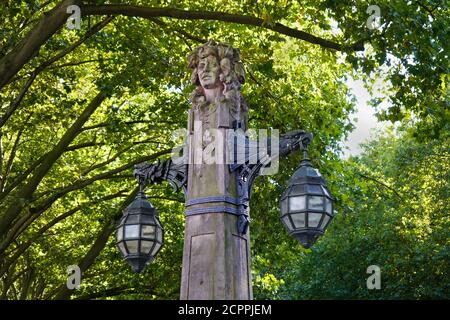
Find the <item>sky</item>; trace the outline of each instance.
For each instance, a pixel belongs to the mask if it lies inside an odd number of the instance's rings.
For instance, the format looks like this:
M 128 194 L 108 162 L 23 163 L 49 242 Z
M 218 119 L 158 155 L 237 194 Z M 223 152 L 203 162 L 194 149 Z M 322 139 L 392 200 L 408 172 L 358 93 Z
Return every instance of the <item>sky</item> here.
M 349 135 L 347 140 L 343 142 L 344 150 L 343 158 L 347 158 L 351 155 L 358 155 L 362 151 L 359 145 L 369 139 L 374 134 L 376 130 L 385 128 L 388 124 L 385 122 L 378 122 L 375 116 L 375 110 L 367 104 L 371 97 L 370 93 L 365 89 L 361 80 L 357 80 L 349 79 L 347 84 L 356 98 L 357 111 L 351 118 L 357 118 L 357 122 L 353 121 L 355 128 Z

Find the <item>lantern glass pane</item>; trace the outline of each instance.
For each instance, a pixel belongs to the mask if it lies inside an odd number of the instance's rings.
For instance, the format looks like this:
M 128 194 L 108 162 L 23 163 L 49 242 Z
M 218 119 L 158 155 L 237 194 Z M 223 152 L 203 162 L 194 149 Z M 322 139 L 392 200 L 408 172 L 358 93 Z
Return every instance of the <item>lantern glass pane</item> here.
M 290 198 L 286 198 L 282 200 L 281 201 L 281 212 L 284 213 L 282 214 L 287 213 L 287 207 L 288 199 Z
M 138 223 L 139 222 L 138 219 L 138 215 L 134 214 L 132 214 L 128 216 L 126 222 L 128 224 Z
M 314 228 L 318 227 L 320 221 L 322 216 L 322 214 L 318 213 L 309 213 L 308 216 L 308 227 L 312 227 Z
M 330 219 L 330 216 L 326 215 L 325 215 L 321 225 L 321 229 L 325 229 Z
M 324 210 L 323 201 L 323 197 L 319 196 L 309 196 L 308 203 L 308 208 L 314 210 Z
M 145 254 L 149 254 L 152 247 L 154 243 L 153 241 L 142 241 L 141 244 L 141 253 Z
M 139 236 L 139 225 L 126 225 L 125 228 L 125 237 L 126 239 L 133 238 L 138 238 Z
M 305 203 L 306 197 L 304 196 L 292 196 L 290 197 L 289 198 L 289 210 L 292 211 L 298 211 L 303 210 L 306 208 L 306 204 Z
M 309 193 L 311 193 L 322 194 L 322 190 L 320 185 L 308 185 L 308 189 Z
M 294 224 L 295 228 L 301 228 L 305 227 L 305 213 L 301 213 L 297 214 L 292 214 L 291 217 Z
M 117 242 L 121 241 L 123 238 L 123 227 L 120 227 L 117 231 Z
M 125 246 L 123 242 L 122 242 L 118 243 L 118 245 L 119 249 L 123 255 L 126 255 L 127 253 Z
M 293 188 L 291 193 L 290 194 L 294 195 L 305 194 L 306 192 L 306 190 L 305 185 L 295 185 Z
M 333 214 L 332 209 L 332 201 L 330 199 L 326 198 L 326 212 L 330 214 L 330 215 Z
M 162 229 L 158 228 L 157 233 L 157 240 L 162 243 L 162 239 L 163 233 Z
M 141 218 L 141 222 L 144 223 L 148 223 L 153 224 L 155 223 L 154 219 L 152 215 L 142 215 Z
M 145 225 L 143 225 L 142 228 L 142 232 L 141 236 L 144 238 L 148 238 L 153 239 L 155 238 L 155 226 Z
M 284 223 L 287 227 L 290 230 L 288 231 L 292 231 L 295 228 L 292 225 L 291 220 L 290 222 L 289 216 L 284 216 L 282 219 Z
M 151 255 L 153 256 L 157 255 L 156 254 L 159 250 L 161 246 L 161 244 L 157 243 L 156 242 L 155 246 L 152 251 Z
M 136 240 L 132 240 L 134 241 L 126 241 L 126 242 L 128 249 L 129 253 L 132 254 L 138 253 L 138 241 Z

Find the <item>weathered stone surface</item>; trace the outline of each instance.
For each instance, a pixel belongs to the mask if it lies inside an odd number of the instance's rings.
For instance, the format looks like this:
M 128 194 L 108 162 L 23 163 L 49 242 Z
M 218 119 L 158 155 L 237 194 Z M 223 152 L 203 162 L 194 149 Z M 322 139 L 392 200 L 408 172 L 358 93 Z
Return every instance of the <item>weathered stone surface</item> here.
M 252 299 L 249 262 L 249 242 L 248 233 L 244 236 L 237 233 L 236 223 L 237 217 L 232 215 L 221 213 L 212 213 L 186 217 L 186 230 L 184 250 L 181 295 L 181 299 Z
M 226 130 L 233 127 L 235 121 L 240 121 L 246 130 L 247 108 L 240 92 L 240 86 L 244 81 L 243 67 L 239 59 L 239 51 L 231 46 L 210 41 L 194 51 L 189 58 L 189 66 L 193 69 L 192 82 L 198 85 L 191 96 L 192 106 L 189 115 L 188 125 L 189 139 L 189 157 L 188 184 L 186 197 L 187 209 L 181 291 L 181 299 L 252 299 L 250 263 L 249 233 L 239 234 L 237 228 L 237 216 L 226 212 L 238 210 L 236 204 L 224 199 L 233 199 L 237 198 L 235 173 L 231 173 L 226 162 Z M 194 211 L 211 210 L 207 213 L 188 215 Z M 201 202 L 206 197 L 215 197 L 213 202 Z M 207 155 L 214 155 L 215 162 L 211 162 Z M 219 139 L 220 143 L 213 143 Z

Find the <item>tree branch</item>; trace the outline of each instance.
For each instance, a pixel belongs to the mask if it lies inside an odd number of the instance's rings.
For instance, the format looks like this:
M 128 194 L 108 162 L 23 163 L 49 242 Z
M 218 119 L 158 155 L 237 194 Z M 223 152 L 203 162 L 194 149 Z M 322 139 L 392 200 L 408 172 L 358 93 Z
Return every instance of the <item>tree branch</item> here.
M 84 148 L 96 146 L 101 146 L 106 144 L 101 142 L 97 143 L 92 141 L 93 142 L 79 143 L 81 144 L 71 145 L 66 148 L 65 147 L 65 152 L 73 151 Z
M 4 274 L 8 269 L 10 265 L 14 263 L 32 244 L 48 230 L 61 221 L 71 216 L 80 210 L 87 205 L 94 205 L 99 203 L 105 201 L 124 196 L 124 192 L 127 190 L 122 190 L 116 193 L 106 196 L 88 203 L 84 203 L 60 215 L 42 227 L 27 241 L 16 248 L 14 253 L 12 257 L 7 260 L 2 266 L 0 272 L 0 276 Z
M 116 125 L 119 123 L 111 122 L 105 122 L 94 125 L 88 126 L 82 128 L 81 131 L 85 131 L 101 128 L 109 126 Z M 124 124 L 129 125 L 141 123 L 150 123 L 150 121 L 146 120 L 134 120 L 136 121 L 131 121 L 121 122 L 118 124 Z M 162 123 L 166 123 L 170 124 L 172 123 L 164 122 Z
M 90 266 L 92 265 L 96 258 L 104 248 L 111 234 L 115 229 L 115 225 L 117 221 L 121 216 L 123 211 L 133 200 L 139 191 L 139 187 L 136 187 L 129 195 L 122 204 L 115 214 L 111 219 L 103 228 L 99 233 L 94 243 L 84 257 L 80 259 L 78 265 L 80 269 L 82 274 L 87 271 Z M 71 292 L 67 287 L 66 282 L 59 287 L 59 288 L 55 296 L 56 300 L 66 299 L 70 298 Z
M 269 88 L 266 87 L 259 82 L 254 76 L 249 69 L 250 68 L 245 68 L 246 73 L 249 74 L 250 77 L 256 84 L 264 89 L 263 94 L 267 94 L 268 97 L 272 99 L 276 102 L 279 103 L 279 100 L 275 97 L 274 97 Z
M 179 37 L 182 38 L 186 38 L 194 41 L 200 43 L 205 43 L 208 41 L 205 39 L 203 39 L 190 34 L 187 32 L 179 28 L 173 27 L 172 27 L 166 23 L 159 19 L 155 18 L 150 18 L 152 19 L 148 19 L 163 28 L 166 28 L 176 33 L 178 33 L 184 37 Z
M 97 95 L 85 109 L 72 125 L 65 133 L 56 146 L 47 154 L 37 169 L 36 167 L 34 174 L 28 183 L 20 189 L 17 196 L 17 200 L 10 204 L 8 208 L 0 217 L 0 235 L 5 235 L 11 223 L 20 213 L 25 206 L 31 201 L 33 192 L 34 192 L 40 182 L 51 168 L 56 160 L 61 156 L 65 149 L 79 133 L 81 128 L 91 115 L 100 105 L 106 97 L 105 92 L 99 92 Z
M 26 93 L 34 81 L 37 75 L 40 71 L 37 69 L 35 69 L 30 76 L 25 84 L 21 89 L 18 96 L 14 100 L 8 107 L 7 109 L 1 117 L 0 120 L 0 129 L 4 125 L 18 107 Z
M 98 59 L 90 59 L 88 60 L 72 62 L 65 63 L 53 66 L 50 66 L 46 69 L 53 69 L 65 67 L 70 66 L 76 66 L 88 63 L 96 62 L 101 61 Z M 112 59 L 103 59 L 103 61 L 110 60 Z
M 136 164 L 155 159 L 162 155 L 170 153 L 172 149 L 167 149 L 151 155 L 138 158 L 131 162 L 115 169 L 99 174 L 88 179 L 77 182 L 56 192 L 37 207 L 30 208 L 30 213 L 20 218 L 20 220 L 14 224 L 9 233 L 6 233 L 0 247 L 0 256 L 12 242 L 12 239 L 24 230 L 23 224 L 28 225 L 44 212 L 57 200 L 69 192 L 83 188 L 98 180 L 115 178 L 115 174 L 119 173 L 132 167 Z M 125 178 L 121 176 L 117 178 Z M 125 177 L 131 177 L 130 175 Z
M 31 164 L 28 169 L 15 179 L 9 184 L 8 184 L 0 194 L 0 201 L 2 200 L 13 190 L 31 174 L 40 164 L 45 158 L 46 157 L 48 153 L 46 153 Z
M 115 287 L 117 288 L 112 288 L 103 290 L 98 292 L 87 294 L 83 296 L 78 297 L 74 300 L 90 300 L 98 298 L 103 298 L 117 296 L 124 294 L 151 294 L 155 292 L 150 288 L 146 287 L 139 288 L 119 287 Z
M 162 142 L 155 141 L 152 139 L 146 139 L 142 141 L 136 141 L 134 142 L 130 145 L 118 151 L 115 155 L 108 159 L 100 163 L 92 165 L 81 173 L 81 176 L 86 176 L 91 172 L 96 169 L 103 167 L 117 159 L 118 157 L 131 149 L 135 146 L 141 144 L 148 143 L 152 143 L 159 144 Z
M 355 51 L 360 51 L 364 50 L 360 43 L 354 44 L 347 47 L 343 45 L 321 38 L 315 36 L 300 30 L 293 29 L 282 24 L 278 23 L 271 24 L 262 19 L 256 17 L 219 12 L 203 11 L 190 11 L 172 8 L 157 8 L 140 6 L 126 5 L 83 5 L 81 8 L 82 15 L 121 15 L 151 19 L 158 17 L 166 17 L 184 20 L 210 20 L 221 21 L 231 23 L 236 23 L 261 27 L 298 39 L 306 41 L 310 43 L 319 45 L 325 48 L 341 51 L 348 49 Z
M 7 164 L 6 165 L 4 174 L 2 175 L 2 179 L 0 183 L 0 201 L 3 197 L 4 187 L 6 184 L 14 161 L 19 144 L 23 131 L 25 128 L 34 112 L 31 112 L 26 119 L 23 126 L 19 131 L 16 138 L 8 158 Z
M 18 132 L 12 148 L 6 165 L 4 174 L 2 174 L 0 185 L 0 192 L 2 192 L 3 188 L 6 183 L 8 175 L 10 171 L 17 151 L 18 145 L 22 135 L 23 131 L 23 129 Z
M 435 19 L 435 17 L 433 13 L 434 10 L 432 10 L 430 9 L 419 1 L 416 1 L 417 4 L 424 9 L 430 14 L 433 19 Z
M 0 119 L 0 128 L 3 126 L 13 113 L 19 106 L 23 98 L 30 87 L 39 73 L 40 73 L 46 68 L 55 62 L 59 60 L 74 50 L 78 47 L 88 39 L 99 31 L 111 21 L 114 17 L 108 17 L 102 21 L 98 23 L 90 29 L 77 41 L 67 48 L 63 50 L 48 60 L 44 62 L 35 69 L 31 74 L 25 85 L 22 88 L 20 92 L 18 97 L 14 100 Z
M 2 58 L 0 60 L 0 89 L 2 89 L 15 74 L 34 56 L 38 53 L 40 47 L 65 23 L 70 14 L 65 11 L 69 5 L 81 5 L 81 1 L 77 0 L 64 0 L 52 10 L 42 16 L 42 17 L 34 28 L 9 52 Z
M 42 156 L 32 163 L 26 171 L 22 173 L 2 190 L 0 194 L 0 201 L 2 200 L 15 188 L 29 176 L 41 163 L 44 160 L 48 153 L 47 153 Z M 104 143 L 86 142 L 87 143 L 82 143 L 75 145 L 71 145 L 65 148 L 65 152 L 75 151 L 79 149 L 93 146 L 97 146 L 104 145 Z
M 395 189 L 380 181 L 375 178 L 372 177 L 358 172 L 357 174 L 362 177 L 369 180 L 373 181 L 381 185 L 392 192 L 398 197 L 401 199 L 403 199 L 403 198 Z
M 25 273 L 23 277 L 22 286 L 19 298 L 19 300 L 25 300 L 28 295 L 31 285 L 33 279 L 35 275 L 35 272 L 33 268 L 29 266 L 28 270 L 29 271 Z
M 74 183 L 66 187 L 60 189 L 52 190 L 54 194 L 44 201 L 45 202 L 38 207 L 33 208 L 29 209 L 33 212 L 40 212 L 47 209 L 49 205 L 66 194 L 73 191 L 78 190 L 87 186 L 98 180 L 110 179 L 118 177 L 116 174 L 124 171 L 132 167 L 136 164 L 156 159 L 161 156 L 169 153 L 173 150 L 167 149 L 147 156 L 140 157 L 126 164 L 119 167 L 96 175 L 84 180 L 75 181 Z M 132 177 L 127 175 L 126 177 Z M 123 179 L 123 176 L 119 177 Z M 47 194 L 51 192 L 46 192 Z

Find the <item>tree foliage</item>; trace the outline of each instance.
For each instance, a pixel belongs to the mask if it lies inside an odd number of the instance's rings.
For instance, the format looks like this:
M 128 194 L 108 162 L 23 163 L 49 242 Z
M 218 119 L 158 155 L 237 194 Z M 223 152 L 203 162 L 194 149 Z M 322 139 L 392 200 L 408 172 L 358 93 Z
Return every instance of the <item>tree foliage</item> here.
M 435 141 L 425 144 L 419 143 L 405 132 L 396 137 L 391 132 L 365 145 L 365 149 L 362 155 L 352 158 L 345 162 L 341 177 L 335 185 L 340 193 L 340 203 L 337 217 L 324 239 L 307 254 L 291 260 L 288 268 L 294 270 L 285 281 L 285 286 L 279 290 L 280 297 L 287 298 L 344 299 L 445 299 L 449 297 L 450 291 L 448 259 L 450 254 L 449 231 L 449 160 L 448 139 L 444 141 Z M 371 275 L 366 273 L 370 265 L 379 265 L 381 272 L 381 290 L 367 290 L 366 279 Z
M 132 172 L 133 164 L 168 156 L 177 141 L 172 141 L 173 130 L 185 127 L 191 89 L 185 57 L 198 45 L 212 38 L 240 48 L 248 79 L 242 90 L 250 109 L 250 128 L 275 128 L 283 132 L 301 128 L 315 133 L 311 156 L 336 195 L 338 215 L 324 239 L 312 250 L 304 250 L 285 234 L 278 220 L 278 198 L 299 160 L 299 154 L 282 161 L 279 173 L 269 179 L 259 178 L 254 187 L 251 203 L 252 266 L 254 291 L 257 298 L 415 298 L 448 297 L 448 134 L 449 130 L 448 21 L 448 1 L 379 1 L 382 25 L 378 30 L 367 29 L 366 1 L 205 1 L 139 0 L 131 1 L 25 0 L 4 2 L 0 9 L 3 20 L 0 31 L 0 295 L 2 299 L 82 299 L 115 298 L 176 299 L 179 295 L 184 222 L 182 197 L 166 185 L 150 186 L 146 192 L 159 211 L 166 231 L 164 249 L 142 276 L 133 274 L 114 247 L 113 226 L 136 192 Z M 360 77 L 373 87 L 378 79 L 384 80 L 383 95 L 372 102 L 376 105 L 386 98 L 392 102 L 387 110 L 379 109 L 379 118 L 402 124 L 404 133 L 399 137 L 381 137 L 371 143 L 360 157 L 346 161 L 339 159 L 340 143 L 352 129 L 351 117 L 356 104 L 345 82 L 349 76 Z M 371 293 L 364 288 L 368 263 L 382 266 L 384 290 Z M 72 292 L 66 288 L 66 267 L 77 263 L 83 271 L 81 289 Z M 66 28 L 66 6 L 72 4 L 80 5 L 82 16 L 81 30 Z

